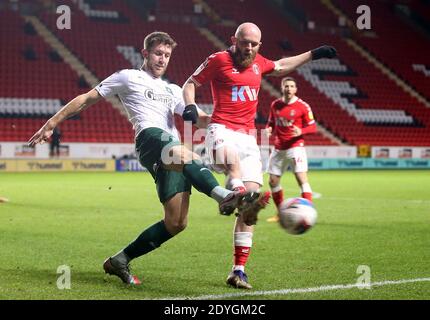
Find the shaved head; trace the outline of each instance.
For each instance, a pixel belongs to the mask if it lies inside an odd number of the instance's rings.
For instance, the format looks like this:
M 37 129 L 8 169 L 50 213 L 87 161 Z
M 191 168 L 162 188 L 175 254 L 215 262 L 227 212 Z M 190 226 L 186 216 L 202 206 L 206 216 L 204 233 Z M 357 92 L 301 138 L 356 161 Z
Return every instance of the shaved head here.
M 245 22 L 238 26 L 238 27 L 235 33 L 235 37 L 238 38 L 242 38 L 240 39 L 251 37 L 255 39 L 258 39 L 258 43 L 261 39 L 261 31 L 258 26 L 253 23 L 249 22 Z
M 241 67 L 249 67 L 253 62 L 258 52 L 261 45 L 261 31 L 258 26 L 253 23 L 249 22 L 245 22 L 238 26 L 234 36 L 230 37 L 233 44 L 232 54 L 235 65 Z

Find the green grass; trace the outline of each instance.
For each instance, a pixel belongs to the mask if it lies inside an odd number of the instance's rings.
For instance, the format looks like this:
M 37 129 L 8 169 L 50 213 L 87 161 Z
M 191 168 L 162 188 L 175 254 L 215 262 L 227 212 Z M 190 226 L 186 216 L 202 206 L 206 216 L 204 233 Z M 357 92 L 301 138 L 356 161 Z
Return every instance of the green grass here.
M 238 293 L 235 289 L 228 288 L 224 281 L 231 267 L 233 217 L 219 216 L 215 202 L 193 190 L 188 228 L 182 233 L 151 253 L 134 261 L 132 267 L 136 274 L 145 280 L 140 287 L 126 287 L 118 278 L 105 275 L 101 266 L 104 259 L 124 247 L 149 225 L 159 221 L 163 215 L 152 180 L 147 173 L 61 173 L 16 174 L 2 173 L 0 178 L 0 195 L 10 198 L 10 203 L 0 204 L 0 299 L 146 299 Z M 273 204 L 261 213 L 254 237 L 254 246 L 246 269 L 255 291 L 320 287 L 318 286 L 356 283 L 358 265 L 370 266 L 372 282 L 430 277 L 430 171 L 314 171 L 309 174 L 313 190 L 323 195 L 314 201 L 319 214 L 316 226 L 306 234 L 299 236 L 288 235 L 276 224 L 265 222 L 274 212 Z M 280 295 L 234 297 L 234 299 L 430 299 L 430 281 L 375 287 L 370 290 L 349 289 Z M 59 290 L 56 285 L 59 265 L 71 266 L 71 290 Z M 282 179 L 287 196 L 297 196 L 299 191 L 291 174 L 287 173 Z

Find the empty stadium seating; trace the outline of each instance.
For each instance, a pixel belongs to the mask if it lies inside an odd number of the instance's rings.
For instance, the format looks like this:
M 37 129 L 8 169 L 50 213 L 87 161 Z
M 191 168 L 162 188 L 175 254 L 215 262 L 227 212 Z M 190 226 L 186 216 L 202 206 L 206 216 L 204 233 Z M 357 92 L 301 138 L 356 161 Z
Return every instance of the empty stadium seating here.
M 423 64 L 429 66 L 430 64 L 429 54 L 430 50 L 430 43 L 426 37 L 406 23 L 396 15 L 392 3 L 388 2 L 374 1 L 370 6 L 373 17 L 379 17 L 372 20 L 372 31 L 376 33 L 376 37 L 363 37 L 359 33 L 355 35 L 355 40 L 367 48 L 373 54 L 401 77 L 419 92 L 430 100 L 430 78 L 423 73 L 414 71 L 414 64 Z M 333 2 L 350 17 L 353 19 L 358 16 L 355 12 L 357 7 L 361 2 L 357 0 L 349 1 L 341 1 L 337 0 Z
M 351 144 L 394 145 L 415 145 L 420 146 L 430 144 L 429 122 L 430 110 L 408 94 L 354 50 L 344 41 L 338 37 L 310 32 L 300 34 L 289 31 L 288 36 L 294 48 L 306 50 L 306 43 L 309 48 L 318 44 L 329 43 L 338 48 L 340 65 L 347 66 L 346 70 L 333 70 L 329 72 L 314 72 L 314 76 L 318 76 L 324 82 L 331 82 L 330 86 L 334 86 L 335 90 L 343 90 L 341 86 L 348 85 L 354 92 L 345 92 L 341 98 L 350 103 L 354 104 L 356 109 L 362 117 L 357 119 L 349 114 L 345 116 L 345 110 L 339 110 L 340 102 L 332 99 L 321 99 L 322 87 L 315 86 L 310 78 L 307 82 L 300 81 L 300 92 L 306 92 L 306 99 L 315 109 L 320 121 L 335 134 Z M 297 5 L 308 8 L 312 6 L 312 10 L 321 12 L 316 18 L 316 24 L 329 24 L 330 18 L 319 21 L 318 16 L 334 15 L 318 1 L 304 0 L 296 1 Z M 370 115 L 369 110 L 378 109 L 390 117 L 383 117 L 384 121 L 362 121 Z M 397 118 L 401 114 L 406 123 L 390 123 L 389 119 Z M 387 46 L 381 43 L 380 50 L 386 50 Z M 316 94 L 312 88 L 317 88 L 320 93 Z M 342 5 L 346 6 L 349 2 L 343 1 Z M 354 11 L 357 7 L 359 2 L 355 2 Z M 353 13 L 351 4 L 351 17 Z M 327 93 L 322 95 L 330 97 Z M 379 113 L 376 119 L 380 118 Z M 336 22 L 332 22 L 334 27 Z
M 411 16 L 417 19 L 419 23 L 423 24 L 426 29 L 427 27 L 427 31 L 430 24 L 430 2 L 426 0 L 406 0 L 401 2 L 403 3 L 403 4 L 408 6 L 408 7 L 411 11 Z
M 318 122 L 344 142 L 351 144 L 390 145 L 430 145 L 430 111 L 389 79 L 348 45 L 344 40 L 334 35 L 298 31 L 292 28 L 277 9 L 260 0 L 232 1 L 206 0 L 209 6 L 220 16 L 238 23 L 251 20 L 259 25 L 263 33 L 261 54 L 273 60 L 301 53 L 325 43 L 333 44 L 339 50 L 339 59 L 306 66 L 291 75 L 297 78 L 299 89 L 298 95 L 310 104 Z M 188 77 L 209 54 L 219 50 L 198 31 L 193 25 L 179 22 L 145 21 L 123 1 L 115 0 L 91 2 L 80 0 L 66 0 L 62 2 L 71 7 L 73 13 L 72 30 L 60 30 L 56 28 L 57 14 L 45 13 L 38 18 L 101 80 L 119 69 L 139 67 L 142 62 L 140 55 L 143 37 L 150 32 L 160 30 L 170 33 L 178 43 L 166 76 L 172 82 L 182 85 Z M 24 29 L 24 19 L 15 12 L 0 11 L 0 30 L 2 49 L 7 42 L 8 50 L 0 50 L 0 58 L 10 62 L 1 66 L 3 74 L 0 85 L 0 141 L 25 141 L 53 112 L 70 99 L 86 91 L 78 86 L 78 76 L 66 63 L 50 61 L 48 52 L 52 50 L 40 36 L 26 33 Z M 409 47 L 396 43 L 394 49 L 405 53 L 402 61 L 386 52 L 393 40 L 387 34 L 391 21 L 375 22 L 376 32 L 383 34 L 377 40 L 357 35 L 354 39 L 401 76 L 422 94 L 428 96 L 430 66 L 425 52 L 427 44 L 418 50 L 419 36 L 407 40 Z M 133 142 L 133 132 L 127 120 L 107 102 L 101 102 L 75 119 L 65 122 L 62 126 L 65 141 L 100 142 Z M 307 13 L 308 18 L 316 22 L 316 26 L 337 26 L 337 17 L 318 1 L 302 0 L 293 2 Z M 156 14 L 194 14 L 193 1 L 182 0 L 175 2 L 158 0 Z M 205 26 L 228 46 L 236 28 L 213 23 Z M 261 88 L 258 109 L 260 121 L 267 118 L 270 102 L 275 98 Z M 307 136 L 307 144 L 324 145 L 334 143 L 319 133 Z M 210 86 L 206 86 L 198 91 L 197 101 L 202 104 L 211 105 Z M 345 2 L 335 1 L 336 5 L 352 17 L 357 1 Z M 26 60 L 23 53 L 29 45 L 34 49 L 36 60 Z M 265 77 L 275 88 L 279 88 L 280 79 L 276 77 Z M 381 13 L 385 4 L 378 3 L 375 7 L 376 13 Z M 405 26 L 406 31 L 399 33 L 403 38 L 413 32 Z M 281 42 L 287 39 L 292 48 L 282 47 Z M 177 119 L 178 126 L 182 128 L 181 120 Z M 395 18 L 394 12 L 387 16 Z

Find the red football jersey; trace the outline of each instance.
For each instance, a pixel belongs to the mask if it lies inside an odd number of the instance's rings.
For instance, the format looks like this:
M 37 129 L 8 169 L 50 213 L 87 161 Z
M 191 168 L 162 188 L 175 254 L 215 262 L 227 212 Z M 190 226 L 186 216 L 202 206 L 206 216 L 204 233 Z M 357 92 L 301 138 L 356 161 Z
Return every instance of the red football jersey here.
M 198 86 L 202 85 L 210 81 L 214 106 L 214 110 L 211 119 L 211 123 L 223 124 L 228 128 L 234 130 L 247 130 L 255 128 L 255 119 L 258 101 L 258 95 L 261 83 L 262 75 L 273 71 L 275 66 L 274 62 L 265 58 L 259 54 L 257 54 L 253 63 L 248 68 L 238 68 L 234 66 L 233 59 L 228 51 L 222 51 L 211 55 L 199 67 L 190 78 Z
M 316 126 L 312 111 L 309 105 L 297 97 L 287 104 L 280 98 L 272 102 L 270 114 L 267 127 L 268 126 L 272 127 L 272 134 L 274 137 L 275 148 L 279 150 L 285 150 L 294 147 L 304 146 L 303 134 L 312 133 L 316 132 Z M 297 137 L 293 137 L 293 126 L 296 126 L 302 130 L 302 135 Z

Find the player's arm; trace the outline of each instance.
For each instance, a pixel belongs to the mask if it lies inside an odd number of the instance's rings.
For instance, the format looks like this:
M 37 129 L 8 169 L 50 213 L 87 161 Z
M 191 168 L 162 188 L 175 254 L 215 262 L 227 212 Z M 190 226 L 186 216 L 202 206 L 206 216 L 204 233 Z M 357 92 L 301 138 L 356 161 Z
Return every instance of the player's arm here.
M 48 140 L 53 133 L 53 129 L 57 126 L 63 121 L 73 116 L 78 114 L 101 99 L 102 97 L 94 88 L 88 92 L 84 94 L 78 96 L 69 102 L 62 108 L 53 116 L 32 136 L 28 142 L 29 146 L 33 146 L 39 143 L 42 144 Z
M 270 137 L 272 134 L 274 130 L 275 124 L 274 116 L 273 115 L 273 111 L 272 106 L 273 108 L 273 103 L 272 103 L 270 112 L 268 120 L 265 127 L 265 133 L 267 137 Z
M 186 106 L 183 115 L 183 119 L 186 121 L 191 121 L 200 128 L 206 128 L 211 120 L 211 116 L 200 110 L 199 109 L 195 100 L 195 94 L 197 87 L 210 82 L 218 71 L 223 60 L 224 53 L 217 52 L 211 55 L 198 67 L 185 83 L 182 88 L 182 93 L 185 106 Z
M 309 125 L 305 126 L 307 127 L 302 128 L 302 134 L 307 134 L 316 133 L 317 131 L 316 123 L 314 122 L 313 124 Z
M 283 58 L 274 62 L 275 66 L 274 71 L 270 75 L 278 76 L 282 76 L 287 74 L 295 70 L 301 66 L 313 60 L 317 60 L 323 58 L 332 58 L 336 57 L 337 53 L 336 48 L 329 46 L 325 45 L 320 47 L 296 56 Z
M 195 101 L 196 84 L 189 78 L 183 86 L 182 90 L 184 102 L 186 106 L 182 115 L 184 121 L 190 121 L 198 127 L 201 128 L 206 128 L 209 123 L 212 117 L 198 107 Z
M 307 134 L 316 133 L 317 131 L 316 123 L 314 119 L 313 113 L 310 107 L 308 106 L 304 111 L 302 118 L 303 123 L 306 124 L 303 128 L 300 128 L 296 126 L 293 126 L 293 136 L 296 136 L 295 137 Z
M 305 126 L 307 127 L 300 128 L 296 126 L 293 126 L 293 136 L 295 137 L 307 134 L 316 133 L 317 131 L 316 123 L 314 121 L 312 124 Z

